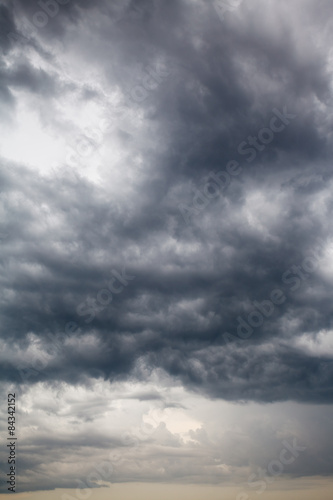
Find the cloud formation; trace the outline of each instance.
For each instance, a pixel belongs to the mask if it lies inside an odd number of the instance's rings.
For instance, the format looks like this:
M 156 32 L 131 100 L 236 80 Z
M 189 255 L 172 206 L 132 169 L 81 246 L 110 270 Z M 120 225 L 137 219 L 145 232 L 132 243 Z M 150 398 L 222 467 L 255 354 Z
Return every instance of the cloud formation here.
M 201 0 L 120 2 L 65 1 L 29 2 L 0 3 L 0 40 L 3 56 L 0 68 L 0 130 L 2 137 L 0 182 L 1 378 L 5 384 L 18 384 L 26 394 L 40 386 L 54 389 L 59 384 L 88 387 L 96 382 L 144 384 L 156 370 L 197 397 L 236 402 L 326 405 L 331 404 L 333 368 L 331 289 L 333 277 L 331 208 L 332 204 L 331 134 L 332 122 L 332 63 L 329 1 L 244 1 L 221 19 L 212 5 Z M 296 463 L 294 474 L 329 474 L 329 467 L 307 462 L 305 458 Z M 34 457 L 37 447 L 60 453 L 45 429 L 45 442 L 25 441 Z M 164 474 L 133 473 L 130 478 L 149 480 L 176 478 L 176 469 Z M 194 454 L 190 472 L 180 469 L 179 477 L 195 476 L 202 463 Z M 162 425 L 160 439 L 172 447 L 181 444 Z M 160 393 L 147 390 L 137 400 L 160 400 Z M 104 446 L 126 446 L 112 434 Z M 226 463 L 242 468 L 241 456 L 226 458 Z M 103 447 L 94 433 L 85 446 Z M 81 433 L 72 435 L 71 448 L 83 440 Z M 205 431 L 196 429 L 192 434 L 204 443 Z M 71 486 L 74 480 L 63 475 L 62 488 Z M 41 488 L 56 487 L 56 479 L 41 484 Z M 207 464 L 207 477 L 215 477 Z

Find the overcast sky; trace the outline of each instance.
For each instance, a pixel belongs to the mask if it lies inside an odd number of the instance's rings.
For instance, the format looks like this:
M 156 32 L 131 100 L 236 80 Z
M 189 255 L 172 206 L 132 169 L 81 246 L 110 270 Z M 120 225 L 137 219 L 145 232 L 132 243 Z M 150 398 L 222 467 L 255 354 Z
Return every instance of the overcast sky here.
M 196 497 L 199 491 L 209 499 L 246 500 L 264 492 L 263 498 L 306 498 L 309 488 L 315 497 L 328 499 L 332 473 L 333 329 L 332 302 L 333 266 L 332 76 L 333 68 L 332 1 L 326 0 L 55 0 L 0 1 L 0 255 L 0 295 L 2 436 L 7 434 L 6 398 L 9 391 L 18 393 L 18 491 L 34 500 L 48 496 L 76 500 L 132 497 L 137 490 L 145 498 Z M 7 472 L 7 450 L 1 445 L 2 479 Z M 0 483 L 0 492 L 8 493 L 6 483 Z

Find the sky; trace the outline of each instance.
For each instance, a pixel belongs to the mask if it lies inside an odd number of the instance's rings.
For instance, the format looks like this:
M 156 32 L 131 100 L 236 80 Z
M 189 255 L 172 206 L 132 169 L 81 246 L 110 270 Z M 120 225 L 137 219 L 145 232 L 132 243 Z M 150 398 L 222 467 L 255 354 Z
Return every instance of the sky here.
M 333 484 L 333 320 L 331 300 L 333 279 L 332 170 L 333 83 L 332 6 L 330 0 L 31 0 L 0 1 L 0 346 L 1 456 L 0 499 L 8 498 L 8 426 L 7 395 L 15 393 L 15 493 L 18 498 L 65 500 L 143 499 L 244 500 L 259 498 L 266 500 L 331 499 Z

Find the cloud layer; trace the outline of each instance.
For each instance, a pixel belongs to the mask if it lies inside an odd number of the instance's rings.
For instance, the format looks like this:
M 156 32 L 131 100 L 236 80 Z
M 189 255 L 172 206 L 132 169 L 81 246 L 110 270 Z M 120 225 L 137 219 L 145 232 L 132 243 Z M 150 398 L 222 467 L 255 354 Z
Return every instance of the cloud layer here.
M 34 1 L 0 2 L 0 20 L 2 59 L 0 67 L 1 147 L 0 195 L 1 293 L 1 378 L 4 384 L 19 384 L 26 395 L 37 387 L 76 386 L 89 387 L 95 383 L 145 383 L 155 371 L 196 397 L 236 402 L 330 404 L 333 396 L 333 363 L 331 289 L 333 280 L 331 131 L 332 127 L 332 57 L 329 1 L 245 1 L 220 18 L 214 6 L 200 0 L 120 2 L 65 1 L 49 2 L 44 9 Z M 303 458 L 294 474 L 329 474 L 329 467 Z M 132 473 L 131 479 L 160 480 L 176 476 L 176 470 L 150 477 L 145 471 Z M 242 467 L 240 456 L 224 458 L 228 466 Z M 174 444 L 176 438 L 161 427 L 161 439 Z M 179 473 L 184 478 L 198 474 L 195 462 L 190 472 Z M 204 431 L 195 430 L 195 435 L 203 447 Z M 59 450 L 52 442 L 32 445 Z M 123 446 L 113 435 L 107 445 Z M 202 476 L 215 477 L 208 464 Z M 63 475 L 63 488 L 74 480 Z M 56 487 L 56 479 L 40 487 Z

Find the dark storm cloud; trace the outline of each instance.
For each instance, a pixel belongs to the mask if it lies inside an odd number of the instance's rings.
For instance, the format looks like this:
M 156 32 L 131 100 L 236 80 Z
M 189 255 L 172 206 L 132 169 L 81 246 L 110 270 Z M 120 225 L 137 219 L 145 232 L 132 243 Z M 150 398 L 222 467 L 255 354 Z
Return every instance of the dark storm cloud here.
M 261 239 L 233 229 L 231 242 L 226 231 L 225 245 L 233 243 L 235 254 L 226 267 L 225 258 L 216 251 L 220 238 L 219 234 L 201 242 L 200 249 L 187 259 L 157 246 L 159 238 L 166 238 L 163 230 L 151 235 L 147 234 L 145 242 L 140 239 L 141 257 L 134 260 L 126 251 L 133 242 L 133 234 L 122 232 L 112 211 L 112 206 L 98 200 L 98 194 L 79 180 L 50 186 L 45 183 L 27 184 L 22 174 L 21 190 L 40 195 L 30 210 L 11 212 L 15 223 L 2 249 L 7 265 L 7 275 L 3 274 L 2 287 L 13 290 L 12 298 L 8 297 L 3 316 L 3 327 L 8 333 L 5 337 L 20 346 L 29 345 L 26 335 L 30 330 L 43 340 L 44 347 L 50 345 L 54 359 L 44 367 L 28 378 L 29 383 L 39 380 L 64 380 L 75 384 L 87 376 L 127 377 L 133 368 L 138 377 L 142 377 L 140 369 L 135 367 L 140 358 L 149 366 L 160 366 L 189 386 L 226 399 L 282 400 L 291 398 L 302 401 L 331 401 L 332 361 L 297 351 L 287 344 L 292 339 L 282 320 L 293 316 L 299 323 L 292 335 L 318 331 L 330 327 L 330 301 L 321 295 L 308 297 L 305 292 L 311 287 L 324 286 L 312 276 L 310 281 L 304 281 L 298 293 L 290 293 L 290 287 L 282 283 L 281 276 L 289 267 L 303 261 L 303 256 L 296 246 L 292 252 L 282 243 L 276 259 L 276 246 L 258 251 L 262 244 Z M 274 288 L 281 288 L 287 296 L 286 304 L 276 308 L 274 315 L 260 328 L 255 329 L 246 346 L 241 346 L 230 353 L 223 336 L 227 331 L 236 337 L 237 316 L 246 317 L 253 309 L 252 301 L 265 301 Z M 93 308 L 86 306 L 84 315 L 79 317 L 76 311 L 79 304 L 85 303 L 86 297 L 96 298 L 98 290 L 106 288 L 112 271 L 124 267 L 136 278 L 121 295 L 116 296 L 109 306 L 95 315 L 92 325 L 86 322 Z M 47 199 L 54 215 L 66 214 L 61 228 L 76 228 L 67 233 L 52 231 L 52 240 L 48 241 L 38 228 L 45 215 L 39 208 Z M 67 334 L 53 346 L 54 334 L 64 331 L 64 325 L 73 320 L 79 325 L 75 345 L 66 345 Z M 89 255 L 95 245 L 113 248 L 103 265 L 97 265 Z M 85 354 L 79 347 L 83 336 L 90 332 L 98 337 L 96 350 Z M 20 380 L 16 360 L 4 364 L 3 377 Z M 157 247 L 146 265 L 140 262 L 146 252 Z M 75 254 L 71 256 L 71 241 L 81 242 Z M 202 252 L 216 265 L 210 266 L 201 260 Z M 195 245 L 196 239 L 193 235 L 189 242 L 178 240 L 179 244 Z M 64 253 L 59 254 L 51 248 L 60 243 Z M 268 342 L 277 345 L 273 350 L 260 347 Z M 23 256 L 20 241 L 23 236 L 26 242 Z M 278 346 L 283 338 L 288 346 L 283 348 Z M 110 236 L 101 236 L 105 225 Z M 286 230 L 282 219 L 281 225 L 282 237 Z M 16 262 L 16 270 L 9 264 L 13 258 Z M 162 270 L 172 262 L 173 270 Z M 16 314 L 17 303 L 20 308 L 20 316 Z M 89 214 L 90 206 L 94 206 L 93 214 Z M 35 223 L 37 234 L 31 232 Z
M 114 0 L 112 3 L 105 0 L 46 0 L 39 3 L 35 0 L 16 0 L 14 3 L 14 12 L 19 19 L 24 25 L 28 25 L 32 31 L 38 32 L 39 36 L 46 41 L 55 40 L 65 34 L 67 29 L 72 25 L 76 25 L 83 21 L 89 14 L 93 14 L 97 11 L 102 13 L 108 18 L 109 28 L 127 20 L 133 20 L 141 19 L 147 10 L 147 6 L 136 5 L 130 0 Z
M 11 41 L 9 36 L 8 38 L 8 33 L 15 32 L 15 26 L 13 12 L 6 5 L 0 4 L 0 42 L 3 52 L 6 52 L 10 46 Z
M 54 76 L 48 75 L 45 71 L 41 70 L 33 70 L 29 64 L 23 62 L 19 65 L 11 72 L 7 74 L 7 78 L 8 85 L 12 87 L 25 88 L 31 91 L 40 95 L 45 94 L 53 94 L 55 86 Z
M 125 82 L 127 97 L 134 85 L 141 85 L 142 75 L 133 66 L 145 67 L 163 57 L 175 61 L 173 74 L 141 103 L 130 102 L 154 133 L 153 144 L 124 129 L 120 135 L 127 150 L 142 152 L 147 173 L 137 177 L 131 196 L 116 199 L 68 168 L 50 180 L 3 160 L 1 200 L 8 216 L 10 235 L 2 244 L 2 334 L 16 354 L 30 346 L 29 333 L 35 334 L 42 348 L 51 349 L 52 358 L 26 382 L 61 380 L 76 383 L 89 375 L 110 378 L 144 377 L 144 367 L 160 366 L 191 388 L 219 398 L 265 401 L 289 399 L 317 402 L 332 402 L 332 360 L 287 344 L 295 337 L 332 329 L 329 284 L 317 269 L 294 293 L 281 277 L 294 265 L 298 265 L 332 233 L 329 215 L 333 205 L 327 193 L 332 182 L 330 161 L 330 131 L 331 81 L 327 48 L 313 44 L 298 21 L 297 7 L 290 7 L 290 22 L 280 11 L 273 24 L 269 7 L 256 1 L 253 8 L 242 6 L 242 18 L 231 18 L 223 25 L 212 8 L 185 2 L 142 2 L 142 15 L 125 17 L 115 24 L 107 3 L 73 2 L 59 7 L 59 13 L 35 33 L 39 40 L 48 44 L 61 39 L 65 47 L 71 45 L 73 25 L 77 31 L 77 56 L 88 65 L 94 63 L 112 87 Z M 203 176 L 223 168 L 230 159 L 239 161 L 243 173 L 187 227 L 178 208 L 179 203 L 191 203 L 191 183 L 200 189 Z M 253 309 L 253 302 L 267 300 L 274 289 L 281 289 L 287 298 L 247 341 L 231 352 L 224 338 L 225 331 L 235 336 L 240 315 L 246 319 Z M 38 93 L 55 95 L 63 89 L 56 77 L 18 61 L 3 81 Z M 250 164 L 239 145 L 269 125 L 274 109 L 284 110 L 296 116 Z M 106 288 L 114 270 L 124 269 L 136 278 L 88 323 L 90 307 L 86 299 L 96 300 L 99 291 Z M 324 20 L 310 1 L 301 16 L 309 30 L 319 30 Z M 6 357 L 0 377 L 9 380 L 21 380 L 14 358 Z M 52 335 L 62 332 L 69 321 L 77 322 L 75 334 L 66 334 L 59 348 L 52 351 Z M 15 16 L 33 17 L 36 2 L 19 3 Z M 93 352 L 84 352 L 78 347 L 89 332 L 96 341 Z M 85 303 L 87 314 L 78 314 L 77 307 Z M 91 100 L 100 93 L 93 91 L 83 99 Z M 2 12 L 9 26 L 14 18 Z

